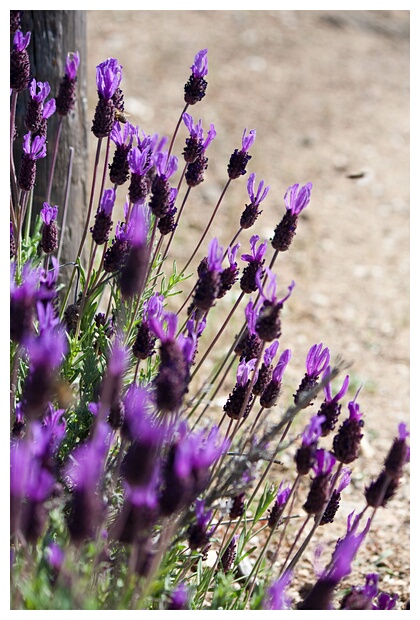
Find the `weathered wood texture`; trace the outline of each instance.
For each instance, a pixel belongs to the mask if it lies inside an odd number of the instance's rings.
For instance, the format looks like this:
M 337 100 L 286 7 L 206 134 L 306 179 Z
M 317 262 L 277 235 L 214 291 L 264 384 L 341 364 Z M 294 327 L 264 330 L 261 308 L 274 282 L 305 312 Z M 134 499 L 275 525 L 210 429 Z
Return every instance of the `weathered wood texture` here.
M 61 233 L 63 237 L 63 246 L 61 251 L 60 264 L 74 260 L 78 249 L 87 208 L 88 149 L 86 62 L 86 11 L 23 11 L 21 28 L 24 33 L 31 31 L 31 40 L 28 48 L 31 64 L 32 76 L 38 81 L 48 81 L 51 87 L 50 98 L 57 95 L 60 82 L 63 77 L 67 53 L 79 51 L 80 57 L 77 84 L 77 101 L 74 109 L 64 120 L 61 132 L 58 154 L 50 200 L 50 204 L 58 206 L 60 228 L 62 223 L 64 200 L 70 153 L 70 146 L 74 149 L 70 192 L 65 226 Z M 45 201 L 53 148 L 59 120 L 58 115 L 54 114 L 49 120 L 48 131 L 47 157 L 37 162 L 37 177 L 34 195 L 33 213 L 38 213 Z M 22 139 L 26 132 L 23 126 L 25 103 L 28 94 L 26 90 L 18 99 L 17 126 L 19 135 L 15 143 L 15 156 L 20 159 Z

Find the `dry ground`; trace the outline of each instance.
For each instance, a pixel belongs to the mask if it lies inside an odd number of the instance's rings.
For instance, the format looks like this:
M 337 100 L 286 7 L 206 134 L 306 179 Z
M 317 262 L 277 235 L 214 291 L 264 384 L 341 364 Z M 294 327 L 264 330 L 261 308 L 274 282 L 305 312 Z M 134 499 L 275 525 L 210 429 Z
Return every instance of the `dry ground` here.
M 322 532 L 327 556 L 336 537 L 344 533 L 346 514 L 363 506 L 363 487 L 376 474 L 401 421 L 409 422 L 409 11 L 88 11 L 89 108 L 92 113 L 96 100 L 94 78 L 96 65 L 109 56 L 116 57 L 124 67 L 123 87 L 129 120 L 147 132 L 171 136 L 183 105 L 183 87 L 196 51 L 208 47 L 209 67 L 207 96 L 190 111 L 196 121 L 201 117 L 205 127 L 214 122 L 218 136 L 208 151 L 209 165 L 205 182 L 191 194 L 186 218 L 177 235 L 172 256 L 182 265 L 194 240 L 198 238 L 226 180 L 226 165 L 231 152 L 239 147 L 244 128 L 258 130 L 248 169 L 272 187 L 255 231 L 269 239 L 283 211 L 283 196 L 289 184 L 314 182 L 312 203 L 301 219 L 292 249 L 278 260 L 276 267 L 280 289 L 285 291 L 292 278 L 297 283 L 283 316 L 282 346 L 292 348 L 293 358 L 287 382 L 292 391 L 301 378 L 307 349 L 315 342 L 322 342 L 351 363 L 352 393 L 363 383 L 359 401 L 365 417 L 364 452 L 355 465 L 352 483 L 344 498 L 341 518 L 335 528 Z M 371 533 L 356 561 L 350 583 L 362 583 L 366 572 L 379 571 L 382 589 L 400 594 L 400 608 L 409 599 L 409 471 L 395 499 L 375 517 Z M 245 180 L 232 183 L 212 231 L 224 246 L 229 243 L 247 198 Z M 315 578 L 311 560 L 302 561 L 300 582 Z M 175 152 L 182 152 L 185 130 L 177 140 Z M 218 321 L 227 314 L 230 299 L 221 308 Z

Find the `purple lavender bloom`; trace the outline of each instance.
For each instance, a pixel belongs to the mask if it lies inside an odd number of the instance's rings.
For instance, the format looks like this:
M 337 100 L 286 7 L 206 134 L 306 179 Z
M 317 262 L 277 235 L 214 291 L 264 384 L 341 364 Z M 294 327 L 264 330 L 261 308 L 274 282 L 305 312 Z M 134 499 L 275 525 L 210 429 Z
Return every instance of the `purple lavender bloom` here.
M 292 579 L 293 574 L 289 571 L 286 571 L 280 578 L 273 582 L 266 592 L 262 605 L 264 610 L 287 610 L 292 608 L 292 600 L 291 596 L 288 596 L 285 591 Z
M 222 438 L 218 426 L 213 426 L 208 434 L 205 430 L 194 433 L 185 434 L 187 429 L 182 428 L 181 433 L 183 439 L 179 444 L 177 453 L 174 464 L 174 468 L 176 473 L 179 477 L 184 479 L 194 472 L 198 486 L 195 492 L 199 493 L 205 488 L 204 479 L 208 480 L 209 469 L 220 456 L 226 452 L 230 444 L 229 440 Z
M 60 569 L 63 563 L 65 556 L 63 549 L 57 544 L 52 541 L 45 550 L 46 558 L 51 567 L 56 570 Z
M 364 586 L 360 586 L 352 587 L 350 592 L 345 595 L 341 602 L 340 609 L 355 610 L 369 610 L 373 609 L 373 599 L 378 595 L 378 587 L 379 575 L 372 573 L 367 575 L 366 576 L 366 581 Z
M 279 345 L 279 341 L 275 341 L 265 349 L 261 366 L 258 370 L 258 375 L 253 387 L 253 395 L 261 395 L 267 385 L 271 379 L 273 369 L 272 362 L 277 352 Z
M 290 361 L 292 354 L 290 349 L 286 349 L 281 355 L 272 373 L 272 377 L 263 391 L 260 397 L 260 405 L 265 408 L 270 408 L 275 406 L 282 387 L 282 379 L 287 366 Z
M 308 183 L 299 189 L 299 184 L 295 184 L 289 187 L 286 192 L 284 197 L 286 209 L 291 211 L 292 215 L 299 215 L 304 208 L 308 206 L 311 197 L 312 183 Z
M 170 596 L 170 600 L 167 607 L 168 610 L 184 610 L 189 609 L 188 600 L 188 589 L 184 582 L 182 582 L 175 587 Z
M 108 58 L 108 59 L 99 64 L 96 68 L 96 82 L 98 93 L 103 99 L 111 99 L 120 85 L 122 78 L 122 67 L 115 58 Z
M 79 52 L 69 52 L 66 57 L 65 70 L 65 75 L 71 80 L 75 80 L 77 76 L 77 72 L 80 64 L 80 57 Z
M 164 217 L 171 207 L 171 188 L 169 184 L 169 178 L 176 172 L 178 164 L 178 160 L 176 156 L 170 156 L 168 151 L 157 153 L 154 159 L 156 173 L 153 179 L 151 187 L 151 195 L 149 203 L 149 208 L 155 217 L 160 218 Z
M 248 263 L 244 270 L 240 280 L 240 286 L 242 291 L 246 293 L 252 293 L 256 291 L 258 287 L 258 285 L 256 277 L 258 270 L 262 269 L 262 276 L 264 273 L 263 269 L 264 259 L 267 248 L 267 241 L 262 242 L 257 248 L 257 244 L 260 238 L 259 235 L 253 235 L 250 239 L 251 253 L 246 253 L 241 255 L 241 259 Z
M 239 270 L 236 260 L 237 253 L 239 249 L 240 245 L 239 243 L 234 246 L 227 248 L 227 255 L 229 263 L 229 267 L 223 269 L 220 274 L 219 283 L 219 290 L 217 296 L 220 300 L 232 287 L 238 278 Z
M 369 530 L 370 526 L 370 520 L 368 520 L 365 528 L 360 534 L 356 535 L 355 530 L 358 524 L 359 518 L 356 518 L 355 523 L 351 526 L 351 519 L 353 513 L 349 515 L 348 524 L 348 533 L 344 538 L 338 540 L 329 566 L 324 571 L 301 605 L 299 605 L 299 609 L 309 610 L 332 609 L 332 598 L 336 587 L 343 578 L 351 573 L 351 565 L 356 555 L 358 550 Z
M 192 523 L 188 529 L 188 540 L 189 548 L 193 550 L 204 548 L 209 544 L 210 538 L 214 531 L 215 527 L 208 531 L 208 526 L 212 518 L 212 510 L 205 511 L 205 500 L 200 500 L 196 499 L 195 506 L 196 519 L 194 523 Z
M 136 338 L 132 348 L 134 356 L 139 359 L 146 359 L 154 353 L 156 338 L 150 327 L 150 319 L 155 318 L 159 320 L 162 316 L 163 310 L 163 303 L 164 297 L 156 293 L 155 292 L 143 305 L 143 315 L 142 322 L 138 324 L 137 328 L 138 330 Z
M 343 468 L 341 472 L 337 487 L 333 490 L 319 525 L 324 525 L 328 523 L 332 523 L 338 510 L 340 502 L 341 496 L 341 492 L 349 485 L 351 478 L 351 470 L 348 468 Z
M 295 286 L 295 282 L 293 280 L 288 288 L 288 292 L 282 299 L 278 299 L 276 295 L 276 276 L 271 270 L 267 268 L 266 273 L 267 279 L 267 283 L 264 291 L 262 281 L 262 270 L 258 269 L 256 275 L 256 281 L 257 287 L 260 293 L 260 298 L 257 305 L 258 313 L 256 324 L 256 329 L 257 333 L 262 340 L 269 342 L 279 338 L 281 334 L 281 327 L 280 314 L 285 302 L 290 296 Z
M 30 191 L 35 184 L 36 174 L 36 161 L 46 156 L 46 141 L 45 136 L 34 136 L 33 139 L 31 133 L 27 133 L 23 139 L 23 152 L 19 174 L 18 183 L 20 188 L 26 191 Z
M 252 377 L 253 384 L 256 379 L 255 373 L 253 374 L 256 362 L 256 359 L 247 360 L 242 358 L 238 366 L 236 376 L 236 383 L 223 408 L 224 411 L 229 418 L 238 420 L 241 417 L 246 418 L 250 412 L 252 397 L 252 393 L 249 389 L 251 378 Z M 248 401 L 244 401 L 248 393 Z
M 194 76 L 202 78 L 207 75 L 208 71 L 208 66 L 207 49 L 203 49 L 197 53 L 194 59 L 193 65 L 190 67 L 192 72 Z
M 311 466 L 316 476 L 312 479 L 307 499 L 302 508 L 309 514 L 318 515 L 326 509 L 329 493 L 329 487 L 330 473 L 336 462 L 334 457 L 327 451 L 323 449 L 317 449 L 315 455 L 315 463 Z
M 58 206 L 51 206 L 45 202 L 40 213 L 43 224 L 41 232 L 41 238 L 40 245 L 43 251 L 47 254 L 51 254 L 57 250 L 58 246 L 58 232 L 56 222 L 58 214 Z
M 26 89 L 29 82 L 31 70 L 28 52 L 26 49 L 29 44 L 31 36 L 31 32 L 27 32 L 25 36 L 21 30 L 17 30 L 14 35 L 13 42 L 13 48 L 10 55 L 10 88 L 19 93 Z
M 31 38 L 31 32 L 28 31 L 25 36 L 22 31 L 19 30 L 15 32 L 15 33 L 13 41 L 14 47 L 17 51 L 21 51 L 25 50 L 28 46 Z
M 80 56 L 78 52 L 68 52 L 65 65 L 64 75 L 60 83 L 59 90 L 56 100 L 57 108 L 57 113 L 61 116 L 66 116 L 74 107 L 76 99 L 76 90 L 77 72 L 80 62 Z
M 109 164 L 111 182 L 117 185 L 121 185 L 128 181 L 130 170 L 128 157 L 132 147 L 133 140 L 135 133 L 135 127 L 129 123 L 124 123 L 122 127 L 118 120 L 114 125 L 110 134 L 110 138 L 116 146 L 111 164 Z
M 43 118 L 43 109 L 45 100 L 49 94 L 51 89 L 48 82 L 38 82 L 34 79 L 30 82 L 29 89 L 30 97 L 28 101 L 24 122 L 26 130 L 36 134 L 40 130 Z
M 21 284 L 17 284 L 15 277 L 16 267 L 12 262 L 10 269 L 10 336 L 13 341 L 22 344 L 24 340 L 31 332 L 33 328 L 33 323 L 35 304 L 37 297 L 39 280 L 37 272 L 30 263 L 25 263 L 22 269 Z
M 311 468 L 315 464 L 317 445 L 322 432 L 322 427 L 323 417 L 316 415 L 311 417 L 311 420 L 305 428 L 302 434 L 302 441 L 301 446 L 296 452 L 294 459 L 296 463 L 297 473 L 300 475 L 304 475 L 308 474 Z
M 306 398 L 308 393 L 316 387 L 319 376 L 328 366 L 330 359 L 330 352 L 328 347 L 323 348 L 323 343 L 318 344 L 314 344 L 309 351 L 306 358 L 306 372 L 294 396 L 294 401 L 296 405 L 300 405 L 302 401 Z M 313 403 L 309 403 L 305 406 L 308 406 Z
M 340 461 L 347 464 L 355 460 L 358 456 L 360 447 L 360 443 L 363 436 L 361 429 L 364 425 L 359 404 L 355 402 L 361 389 L 360 387 L 353 400 L 348 403 L 349 416 L 340 427 L 333 439 L 333 452 L 335 457 Z
M 184 160 L 189 164 L 193 163 L 198 157 L 203 155 L 209 145 L 214 139 L 216 136 L 216 132 L 213 124 L 212 123 L 205 139 L 201 118 L 198 123 L 194 124 L 192 116 L 185 112 L 182 116 L 184 122 L 190 134 L 190 137 L 186 139 L 186 145 L 183 152 Z
M 32 442 L 19 440 L 11 442 L 10 463 L 10 492 L 11 530 L 12 534 L 19 530 L 28 542 L 36 542 L 44 528 L 47 515 L 43 502 L 51 494 L 54 483 L 54 476 L 43 466 L 42 459 L 37 455 Z
M 181 406 L 184 395 L 188 389 L 189 371 L 189 361 L 186 357 L 183 348 L 184 342 L 176 340 L 177 316 L 172 313 L 164 313 L 161 319 L 153 318 L 150 319 L 150 328 L 161 341 L 160 352 L 160 361 L 158 373 L 154 381 L 156 403 L 159 409 L 166 412 L 175 411 Z M 166 330 L 163 328 L 166 323 Z
M 256 194 L 255 191 L 255 173 L 251 173 L 247 183 L 247 189 L 250 200 L 250 204 L 246 205 L 240 219 L 240 225 L 242 229 L 248 229 L 254 224 L 258 216 L 263 210 L 258 210 L 260 204 L 266 197 L 270 188 L 269 186 L 264 187 L 264 180 L 260 181 Z
M 398 594 L 391 594 L 384 592 L 380 592 L 377 598 L 377 602 L 372 605 L 372 610 L 393 610 L 399 597 Z
M 99 245 L 101 245 L 107 242 L 113 225 L 112 218 L 112 212 L 116 197 L 116 191 L 113 189 L 106 189 L 103 194 L 95 216 L 95 223 L 90 229 L 94 241 Z
M 54 221 L 57 219 L 58 211 L 58 207 L 56 206 L 51 206 L 47 203 L 43 203 L 43 208 L 40 213 L 42 219 L 44 224 L 48 226 Z
M 213 306 L 215 301 L 218 297 L 220 285 L 220 275 L 222 271 L 223 247 L 219 245 L 217 238 L 213 238 L 209 244 L 207 261 L 206 262 L 206 268 L 202 269 L 197 283 L 195 289 L 193 301 L 194 307 L 198 308 L 206 312 Z
M 254 358 L 257 358 L 263 345 L 262 341 L 257 334 L 255 329 L 257 314 L 257 310 L 251 300 L 247 305 L 245 309 L 246 328 L 243 334 L 240 338 L 235 348 L 235 353 L 240 356 L 240 360 L 244 359 L 248 361 Z
M 166 463 L 163 469 L 163 486 L 160 499 L 160 504 L 163 514 L 167 515 L 175 513 L 182 507 L 192 502 L 207 486 L 210 474 L 210 468 L 228 448 L 230 443 L 226 438 L 221 439 L 218 427 L 214 426 L 207 435 L 205 430 L 194 433 L 190 432 L 186 422 L 182 422 L 179 426 L 177 436 L 170 446 Z
M 312 183 L 308 183 L 299 189 L 299 184 L 291 185 L 287 190 L 284 197 L 286 209 L 286 212 L 280 222 L 276 227 L 272 241 L 272 247 L 277 251 L 286 251 L 290 247 L 297 228 L 298 217 L 301 212 L 309 203 L 311 195 Z
M 207 81 L 203 78 L 208 74 L 208 68 L 207 49 L 203 49 L 196 54 L 193 64 L 191 67 L 191 74 L 188 81 L 184 87 L 184 100 L 188 105 L 193 105 L 202 100 L 205 95 L 207 85 Z
M 98 486 L 104 474 L 104 467 L 111 440 L 111 434 L 107 424 L 97 419 L 93 436 L 73 452 L 71 461 L 65 469 L 65 473 L 73 488 L 69 514 L 66 519 L 72 541 L 77 543 L 94 536 L 106 516 L 103 503 L 97 491 Z
M 97 66 L 96 71 L 96 82 L 99 99 L 96 108 L 91 130 L 97 138 L 103 138 L 109 136 L 112 130 L 115 120 L 115 111 L 122 108 L 121 103 L 117 100 L 120 96 L 120 91 L 119 87 L 122 77 L 122 67 L 115 58 L 110 58 Z
M 251 157 L 248 153 L 248 151 L 255 141 L 256 135 L 256 130 L 251 130 L 247 136 L 247 129 L 245 128 L 243 133 L 241 150 L 235 149 L 230 158 L 227 169 L 229 178 L 231 180 L 238 178 L 246 173 L 246 166 Z
M 283 488 L 284 481 L 282 481 L 279 486 L 276 498 L 273 505 L 269 511 L 269 517 L 267 521 L 268 526 L 272 529 L 276 528 L 280 522 L 281 516 L 288 500 L 291 492 L 290 486 L 286 486 Z
M 341 388 L 333 398 L 332 394 L 331 385 L 329 381 L 324 387 L 325 398 L 318 412 L 318 416 L 324 416 L 324 420 L 322 424 L 322 436 L 326 436 L 334 429 L 341 410 L 341 405 L 339 402 L 344 396 L 348 390 L 350 379 L 349 375 L 347 375 L 344 380 Z M 330 366 L 328 365 L 325 370 L 323 376 L 323 380 L 325 380 L 329 377 L 331 370 Z

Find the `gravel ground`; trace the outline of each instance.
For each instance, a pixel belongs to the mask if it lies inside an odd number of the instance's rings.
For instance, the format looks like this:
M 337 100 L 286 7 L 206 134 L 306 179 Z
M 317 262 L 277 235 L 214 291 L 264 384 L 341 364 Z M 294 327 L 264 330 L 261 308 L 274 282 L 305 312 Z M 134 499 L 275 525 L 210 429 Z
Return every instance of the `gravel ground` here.
M 409 422 L 409 11 L 88 11 L 89 108 L 92 115 L 96 100 L 94 77 L 96 64 L 113 55 L 123 65 L 125 104 L 131 122 L 147 132 L 171 136 L 183 105 L 183 87 L 196 51 L 207 47 L 209 60 L 208 90 L 204 100 L 189 110 L 196 121 L 202 117 L 205 129 L 213 122 L 218 134 L 208 151 L 209 163 L 205 182 L 191 193 L 186 219 L 177 233 L 171 256 L 183 265 L 194 242 L 201 233 L 226 180 L 226 166 L 231 152 L 240 146 L 244 128 L 258 131 L 248 169 L 271 188 L 255 232 L 269 240 L 284 208 L 283 195 L 291 184 L 313 182 L 312 202 L 301 218 L 293 247 L 275 263 L 279 286 L 284 292 L 293 278 L 297 285 L 283 313 L 282 346 L 292 348 L 293 359 L 284 390 L 293 390 L 300 381 L 307 351 L 314 342 L 322 342 L 351 364 L 352 394 L 363 384 L 358 401 L 366 419 L 363 451 L 355 466 L 351 485 L 343 495 L 341 515 L 334 527 L 321 533 L 327 559 L 336 538 L 344 533 L 346 514 L 363 506 L 363 487 L 377 474 L 400 421 Z M 381 572 L 380 588 L 400 595 L 399 608 L 404 608 L 410 592 L 409 467 L 395 499 L 374 518 L 371 533 L 359 553 L 350 581 L 361 585 L 367 572 Z M 231 240 L 247 197 L 245 181 L 232 182 L 212 230 L 225 247 Z M 314 582 L 311 550 L 299 569 L 298 584 Z M 228 298 L 220 311 L 223 321 L 234 298 Z M 175 153 L 182 152 L 185 130 L 175 144 Z M 209 238 L 191 269 L 205 253 Z

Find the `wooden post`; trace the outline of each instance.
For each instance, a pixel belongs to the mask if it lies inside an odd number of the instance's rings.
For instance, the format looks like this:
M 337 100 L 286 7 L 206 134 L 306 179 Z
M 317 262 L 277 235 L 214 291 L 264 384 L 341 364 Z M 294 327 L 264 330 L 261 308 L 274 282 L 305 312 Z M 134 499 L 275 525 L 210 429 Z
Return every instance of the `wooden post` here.
M 38 81 L 48 81 L 51 87 L 50 97 L 56 97 L 63 74 L 68 52 L 80 52 L 80 64 L 77 75 L 77 100 L 74 110 L 64 118 L 60 138 L 59 147 L 50 200 L 50 205 L 57 205 L 59 210 L 58 222 L 61 229 L 64 206 L 64 200 L 71 148 L 74 148 L 71 182 L 65 227 L 60 233 L 63 237 L 60 264 L 75 260 L 84 224 L 84 219 L 87 209 L 87 181 L 88 173 L 87 82 L 86 11 L 43 11 L 22 11 L 21 29 L 24 34 L 31 31 L 31 39 L 28 49 L 30 59 L 32 76 Z M 53 149 L 59 118 L 55 113 L 48 121 L 47 150 L 47 157 L 38 161 L 36 184 L 34 189 L 33 214 L 39 213 L 46 198 Z M 18 137 L 15 143 L 15 158 L 20 161 L 22 140 L 26 131 L 23 125 L 25 110 L 25 97 L 18 97 L 17 122 Z M 62 277 L 66 280 L 66 275 L 71 273 L 71 267 L 63 270 Z M 24 96 L 29 96 L 26 90 Z

